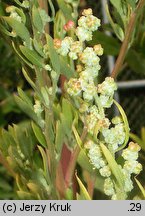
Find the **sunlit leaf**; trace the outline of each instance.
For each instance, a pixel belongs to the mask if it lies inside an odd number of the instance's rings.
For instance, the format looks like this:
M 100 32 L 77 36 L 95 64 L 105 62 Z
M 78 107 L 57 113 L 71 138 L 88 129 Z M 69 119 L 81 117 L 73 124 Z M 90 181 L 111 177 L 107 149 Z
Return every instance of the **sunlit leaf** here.
M 103 153 L 105 157 L 112 172 L 117 182 L 116 182 L 119 186 L 119 187 L 123 189 L 124 185 L 124 178 L 122 174 L 121 170 L 119 166 L 115 160 L 115 159 L 105 145 L 101 143 L 100 145 Z
M 15 19 L 10 17 L 6 17 L 4 16 L 3 18 L 11 27 L 22 40 L 24 40 L 27 46 L 30 47 L 30 35 L 28 30 L 24 24 L 22 23 L 21 23 Z
M 38 55 L 34 50 L 30 50 L 30 49 L 24 46 L 20 45 L 20 49 L 23 55 L 33 64 L 41 68 L 44 68 L 43 58 Z
M 68 22 L 68 20 L 73 20 L 71 13 L 72 15 L 72 11 L 71 7 L 68 6 L 68 4 L 66 4 L 64 0 L 57 0 L 59 7 L 62 11 L 64 15 Z
M 145 189 L 144 188 L 139 181 L 135 178 L 135 180 L 137 184 L 140 189 L 140 191 L 141 191 L 144 198 L 145 200 Z
M 87 190 L 80 179 L 77 175 L 76 173 L 76 177 L 80 188 L 80 192 L 79 199 L 82 200 L 91 200 L 91 198 Z
M 38 127 L 40 126 L 38 126 L 32 121 L 31 123 L 33 131 L 36 137 L 39 142 L 43 147 L 47 147 L 46 141 L 41 129 Z
M 32 9 L 32 20 L 35 27 L 40 33 L 42 33 L 44 28 L 42 20 L 38 10 L 36 6 L 34 5 Z
M 130 130 L 128 122 L 127 117 L 123 109 L 120 105 L 119 103 L 114 100 L 114 102 L 118 109 L 122 117 L 124 123 L 125 135 L 125 139 L 124 143 L 115 151 L 118 151 L 122 149 L 127 145 L 129 138 L 129 132 Z

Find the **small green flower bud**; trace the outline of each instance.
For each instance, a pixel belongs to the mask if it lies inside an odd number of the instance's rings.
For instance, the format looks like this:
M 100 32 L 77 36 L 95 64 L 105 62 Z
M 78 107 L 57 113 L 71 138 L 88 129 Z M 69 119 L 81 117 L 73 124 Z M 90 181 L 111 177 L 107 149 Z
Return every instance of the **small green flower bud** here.
M 109 166 L 107 165 L 105 166 L 99 170 L 99 171 L 101 175 L 101 176 L 106 177 L 110 177 L 111 175 L 111 171 Z
M 112 181 L 111 178 L 106 178 L 104 184 L 104 191 L 106 195 L 111 196 L 115 194 L 114 186 Z

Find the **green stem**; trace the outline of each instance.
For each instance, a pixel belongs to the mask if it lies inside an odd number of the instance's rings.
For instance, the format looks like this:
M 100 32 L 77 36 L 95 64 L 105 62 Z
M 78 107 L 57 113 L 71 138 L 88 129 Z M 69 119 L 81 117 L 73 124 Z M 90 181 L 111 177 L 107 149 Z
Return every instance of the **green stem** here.
M 131 39 L 132 34 L 135 28 L 136 21 L 140 13 L 140 12 L 144 6 L 145 4 L 145 0 L 140 0 L 136 8 L 132 13 L 125 33 L 125 38 L 121 47 L 120 52 L 118 57 L 114 68 L 112 72 L 111 77 L 113 77 L 115 79 L 119 73 L 123 64 L 124 60 L 128 50 L 130 41 Z

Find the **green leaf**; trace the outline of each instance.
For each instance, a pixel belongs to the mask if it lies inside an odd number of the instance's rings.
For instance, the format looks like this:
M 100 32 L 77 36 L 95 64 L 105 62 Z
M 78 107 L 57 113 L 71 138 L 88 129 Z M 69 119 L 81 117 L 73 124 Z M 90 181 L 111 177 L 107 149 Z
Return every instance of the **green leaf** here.
M 5 14 L 4 6 L 2 2 L 0 2 L 0 16 L 4 16 Z
M 34 199 L 34 197 L 31 193 L 23 191 L 17 191 L 17 193 L 20 199 L 25 200 L 23 199 L 30 200 Z
M 58 55 L 55 49 L 54 50 L 53 40 L 50 35 L 47 34 L 46 36 L 48 47 L 49 45 L 49 56 L 53 67 L 55 71 L 59 74 L 60 74 L 60 60 Z
M 69 8 L 69 5 L 67 3 L 66 4 L 64 0 L 57 0 L 59 7 L 63 13 L 67 21 L 72 20 L 73 20 L 73 18 L 71 14 L 72 14 L 72 10 L 70 6 Z
M 51 17 L 51 21 L 53 21 L 55 17 L 55 9 L 53 4 L 51 0 L 48 0 L 49 5 L 51 10 L 52 16 Z
M 110 1 L 114 7 L 115 7 L 117 11 L 120 15 L 121 17 L 124 13 L 124 12 L 123 8 L 125 4 L 125 2 L 124 4 L 122 0 L 110 0 Z
M 72 107 L 69 101 L 63 98 L 62 103 L 62 113 L 60 115 L 61 122 L 65 135 L 67 135 L 68 139 L 71 135 L 72 131 L 73 115 L 73 112 Z
M 42 146 L 46 148 L 47 146 L 47 144 L 44 136 L 40 128 L 41 127 L 39 127 L 32 121 L 31 123 L 33 131 L 37 139 Z
M 50 183 L 50 177 L 48 167 L 48 160 L 46 154 L 44 150 L 41 146 L 37 146 L 41 154 L 43 160 L 44 170 L 45 176 L 48 180 Z
M 35 5 L 33 5 L 32 12 L 32 20 L 35 27 L 40 33 L 42 33 L 44 29 L 43 23 L 38 9 L 37 9 Z
M 30 99 L 22 89 L 18 87 L 18 93 L 22 100 L 26 102 L 32 109 L 33 107 L 33 105 Z
M 135 9 L 136 3 L 136 1 L 134 0 L 126 0 L 129 5 L 134 9 Z
M 6 17 L 4 16 L 3 18 L 11 27 L 22 40 L 24 40 L 28 48 L 29 46 L 30 48 L 30 35 L 28 30 L 24 24 L 22 23 L 21 23 L 15 19 L 10 17 Z
M 106 7 L 106 11 L 108 16 L 108 18 L 112 27 L 114 31 L 114 32 L 119 39 L 119 40 L 123 41 L 125 36 L 124 33 L 123 29 L 116 23 L 115 24 L 110 14 L 108 7 Z
M 25 63 L 32 69 L 33 69 L 33 65 L 23 57 L 16 47 L 13 41 L 12 42 L 12 46 L 14 50 L 20 59 L 22 59 L 24 63 Z
M 19 97 L 17 96 L 15 96 L 15 100 L 18 105 L 23 112 L 25 113 L 32 119 L 37 123 L 38 123 L 38 121 L 37 116 L 31 106 L 30 106 Z
M 44 68 L 43 58 L 38 55 L 34 50 L 30 50 L 30 49 L 24 46 L 20 45 L 20 49 L 22 53 L 30 62 L 36 66 L 41 67 L 39 68 Z
M 123 41 L 125 36 L 123 29 L 117 24 L 115 24 L 112 26 L 116 35 L 120 40 L 121 41 Z
M 139 74 L 144 74 L 145 76 L 145 59 L 143 55 L 137 51 L 136 51 L 132 49 L 130 49 L 126 57 L 126 60 L 128 64 L 132 70 Z
M 35 144 L 36 140 L 33 133 L 30 122 L 23 122 L 18 125 L 14 125 L 13 128 L 13 133 L 15 137 L 15 140 L 20 149 L 23 154 L 27 159 L 31 160 L 31 159 L 33 155 L 33 151 L 35 147 Z M 18 153 L 19 155 L 19 152 Z
M 43 101 L 46 107 L 49 109 L 50 105 L 50 103 L 49 96 L 50 98 L 48 87 L 46 86 L 41 88 L 41 92 L 43 99 Z
M 83 144 L 81 139 L 74 125 L 73 124 L 72 128 L 75 138 L 77 142 L 77 143 L 82 150 L 83 150 L 83 145 L 82 147 Z
M 71 78 L 74 74 L 74 72 L 71 67 L 67 64 L 63 57 L 59 56 L 54 48 L 53 43 L 53 39 L 47 34 L 46 36 L 47 42 L 49 46 L 49 50 L 50 54 L 49 56 L 53 67 L 55 71 L 59 74 L 59 73 L 64 74 L 67 78 Z
M 106 35 L 104 32 L 96 31 L 93 35 L 93 37 L 92 41 L 88 42 L 89 44 L 89 45 L 93 46 L 97 44 L 101 44 L 104 50 L 104 53 L 108 55 L 118 55 L 121 45 L 119 44 L 117 39 L 116 39 L 111 36 Z
M 0 31 L 6 35 L 11 36 L 13 35 L 0 23 Z
M 0 143 L 0 147 L 2 150 L 4 155 L 7 156 L 8 154 L 8 149 L 10 145 L 15 146 L 16 148 L 16 143 L 13 136 L 7 131 L 3 129 L 2 128 L 1 137 Z
M 80 179 L 77 175 L 76 173 L 76 177 L 80 188 L 80 191 L 79 200 L 91 200 L 91 198 L 88 192 Z
M 38 42 L 34 37 L 33 41 L 33 45 L 35 49 L 40 56 L 44 58 L 45 56 L 43 51 L 43 47 L 40 41 Z
M 110 152 L 107 148 L 102 142 L 100 145 L 100 146 L 105 157 L 112 172 L 117 182 L 116 182 L 122 190 L 124 188 L 124 184 L 125 178 L 124 180 L 123 175 L 119 166 L 116 162 L 114 158 Z
M 125 133 L 126 137 L 125 135 L 125 140 L 123 144 L 116 150 L 116 152 L 122 149 L 127 145 L 129 138 L 129 132 L 130 130 L 127 118 L 125 113 L 123 109 L 120 105 L 119 103 L 114 100 L 114 102 L 118 109 L 122 117 L 124 124 Z
M 142 140 L 144 143 L 145 145 L 145 127 L 142 127 L 141 130 L 141 136 Z
M 62 100 L 62 112 L 66 117 L 69 129 L 71 127 L 73 120 L 73 113 L 71 112 L 73 112 L 71 103 L 66 99 L 64 97 Z
M 23 6 L 21 2 L 18 0 L 14 0 L 18 5 L 22 7 Z
M 56 150 L 59 155 L 61 155 L 62 148 L 64 140 L 64 133 L 62 125 L 60 121 L 57 121 L 56 124 L 56 135 L 55 142 Z
M 139 181 L 135 178 L 135 180 L 137 184 L 140 189 L 140 191 L 141 191 L 144 198 L 145 200 L 145 189 L 144 188 Z
M 29 182 L 28 181 L 27 186 L 29 189 L 31 193 L 36 195 L 36 197 L 38 197 L 39 200 L 40 195 L 38 195 L 42 193 L 40 192 L 42 192 L 40 186 L 32 182 Z
M 22 71 L 24 76 L 27 81 L 36 92 L 37 92 L 37 89 L 35 84 L 28 75 L 28 74 L 24 68 L 22 68 Z

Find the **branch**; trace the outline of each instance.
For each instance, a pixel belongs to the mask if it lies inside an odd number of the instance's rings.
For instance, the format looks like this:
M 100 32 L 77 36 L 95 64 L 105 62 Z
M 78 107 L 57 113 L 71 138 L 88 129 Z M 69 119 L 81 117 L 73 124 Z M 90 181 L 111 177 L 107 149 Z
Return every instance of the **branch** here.
M 115 79 L 119 73 L 123 64 L 126 54 L 128 50 L 129 45 L 132 34 L 134 30 L 137 18 L 141 10 L 144 6 L 145 4 L 145 0 L 140 0 L 135 10 L 132 12 L 125 35 L 125 37 L 118 57 L 114 68 L 112 72 L 111 77 Z

